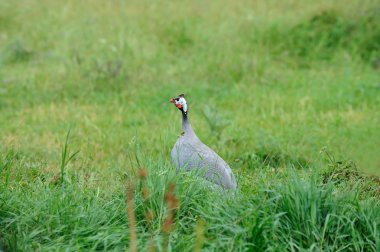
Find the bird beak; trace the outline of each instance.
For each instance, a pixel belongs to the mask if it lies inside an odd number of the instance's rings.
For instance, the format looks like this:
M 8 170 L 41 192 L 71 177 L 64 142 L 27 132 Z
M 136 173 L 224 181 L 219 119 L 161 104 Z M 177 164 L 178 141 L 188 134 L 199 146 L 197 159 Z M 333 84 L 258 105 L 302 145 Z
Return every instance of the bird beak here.
M 171 103 L 175 103 L 175 100 L 173 98 L 168 101 Z

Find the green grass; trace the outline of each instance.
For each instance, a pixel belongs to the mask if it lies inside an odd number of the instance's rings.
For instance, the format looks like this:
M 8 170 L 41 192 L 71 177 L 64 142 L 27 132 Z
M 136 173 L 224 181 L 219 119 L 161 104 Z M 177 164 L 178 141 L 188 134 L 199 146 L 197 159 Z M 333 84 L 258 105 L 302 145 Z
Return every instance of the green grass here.
M 170 183 L 175 183 L 175 196 L 179 201 L 169 239 L 169 250 L 243 251 L 378 251 L 380 247 L 378 230 L 380 223 L 379 188 L 380 98 L 380 5 L 375 1 L 223 1 L 215 2 L 193 1 L 172 2 L 166 1 L 64 1 L 0 1 L 0 248 L 6 251 L 125 250 L 130 246 L 125 190 L 128 180 L 136 183 L 135 204 L 139 250 L 151 248 L 166 252 L 163 224 L 167 218 L 168 210 L 165 194 Z M 170 151 L 180 132 L 180 114 L 167 99 L 184 92 L 190 105 L 190 120 L 198 136 L 228 162 L 237 176 L 239 187 L 236 193 L 219 192 L 192 174 L 178 176 L 170 162 Z M 146 181 L 136 181 L 135 173 L 142 166 L 150 173 Z M 148 198 L 141 193 L 142 188 L 148 188 Z M 147 218 L 148 211 L 154 214 L 153 221 Z

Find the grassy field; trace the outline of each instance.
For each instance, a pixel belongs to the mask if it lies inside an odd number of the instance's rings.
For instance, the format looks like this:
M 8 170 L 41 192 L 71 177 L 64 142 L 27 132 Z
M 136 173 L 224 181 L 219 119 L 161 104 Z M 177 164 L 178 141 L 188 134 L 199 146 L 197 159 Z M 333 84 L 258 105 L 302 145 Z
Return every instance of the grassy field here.
M 361 0 L 285 1 L 94 1 L 2 0 L 0 4 L 0 251 L 83 251 L 94 250 L 121 251 L 136 248 L 143 251 L 380 251 L 380 189 L 380 67 L 380 5 L 378 1 Z M 168 99 L 184 92 L 190 107 L 189 116 L 196 134 L 229 163 L 238 180 L 238 192 L 224 192 L 214 189 L 194 174 L 178 175 L 170 162 L 170 151 L 181 131 L 181 115 Z

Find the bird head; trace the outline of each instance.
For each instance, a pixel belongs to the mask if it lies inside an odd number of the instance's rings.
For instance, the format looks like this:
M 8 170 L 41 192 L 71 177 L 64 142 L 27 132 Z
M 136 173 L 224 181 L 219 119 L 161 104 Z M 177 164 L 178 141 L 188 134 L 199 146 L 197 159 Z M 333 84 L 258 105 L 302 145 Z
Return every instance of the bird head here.
M 177 97 L 173 98 L 168 101 L 172 103 L 178 108 L 178 109 L 186 114 L 188 110 L 187 102 L 186 101 L 184 97 L 184 94 L 181 94 Z

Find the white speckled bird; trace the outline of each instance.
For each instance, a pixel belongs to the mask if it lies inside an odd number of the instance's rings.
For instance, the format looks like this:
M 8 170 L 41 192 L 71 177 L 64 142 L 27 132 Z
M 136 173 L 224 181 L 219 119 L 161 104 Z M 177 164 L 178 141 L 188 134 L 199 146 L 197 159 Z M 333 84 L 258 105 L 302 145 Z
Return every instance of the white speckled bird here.
M 236 189 L 236 180 L 229 166 L 221 157 L 205 144 L 201 142 L 193 130 L 188 119 L 188 106 L 183 93 L 177 97 L 170 99 L 170 102 L 174 104 L 182 113 L 182 127 L 183 133 L 178 139 L 173 148 L 171 154 L 172 162 L 176 165 L 178 170 L 183 169 L 187 171 L 194 169 L 204 169 L 205 178 L 227 189 Z

